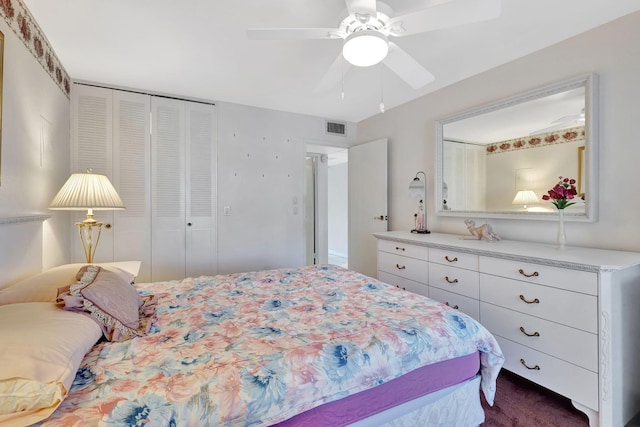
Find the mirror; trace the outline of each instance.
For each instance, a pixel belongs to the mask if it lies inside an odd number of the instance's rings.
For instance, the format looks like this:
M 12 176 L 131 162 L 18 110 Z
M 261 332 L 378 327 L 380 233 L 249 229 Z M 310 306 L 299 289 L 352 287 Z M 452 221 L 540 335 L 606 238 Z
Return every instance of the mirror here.
M 584 197 L 565 210 L 565 218 L 570 221 L 597 221 L 597 118 L 595 112 L 596 76 L 591 74 L 535 90 L 436 121 L 436 214 L 444 216 L 491 218 L 556 219 L 557 213 L 551 202 L 541 199 L 556 184 L 559 176 L 575 179 L 578 190 Z

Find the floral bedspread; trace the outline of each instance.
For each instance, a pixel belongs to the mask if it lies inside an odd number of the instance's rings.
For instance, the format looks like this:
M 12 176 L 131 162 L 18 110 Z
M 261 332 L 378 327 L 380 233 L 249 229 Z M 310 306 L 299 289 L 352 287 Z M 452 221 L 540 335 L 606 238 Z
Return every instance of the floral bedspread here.
M 149 335 L 124 342 L 100 342 L 85 357 L 68 396 L 44 426 L 135 426 L 265 426 L 287 419 L 308 409 L 378 385 L 424 365 L 480 351 L 483 388 L 486 397 L 492 403 L 496 378 L 504 360 L 494 336 L 472 319 L 444 305 L 339 267 L 324 265 L 309 267 L 186 279 L 179 281 L 138 284 L 140 293 L 158 295 L 157 317 Z

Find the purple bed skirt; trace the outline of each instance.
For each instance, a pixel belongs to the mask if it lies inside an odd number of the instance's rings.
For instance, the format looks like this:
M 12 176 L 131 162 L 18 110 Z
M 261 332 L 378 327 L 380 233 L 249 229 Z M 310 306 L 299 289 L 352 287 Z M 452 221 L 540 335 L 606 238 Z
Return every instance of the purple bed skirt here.
M 479 352 L 475 352 L 469 355 L 447 360 L 422 367 L 381 385 L 317 407 L 274 425 L 278 427 L 314 427 L 329 426 L 336 427 L 345 426 L 427 394 L 465 381 L 473 377 L 478 373 L 480 366 Z

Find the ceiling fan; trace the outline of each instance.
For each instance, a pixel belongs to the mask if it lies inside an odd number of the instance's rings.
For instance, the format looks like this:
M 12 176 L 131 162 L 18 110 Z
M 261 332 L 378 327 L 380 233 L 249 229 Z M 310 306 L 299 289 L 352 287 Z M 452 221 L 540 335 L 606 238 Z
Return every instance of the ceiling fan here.
M 582 108 L 580 113 L 567 115 L 554 120 L 550 123 L 551 126 L 536 130 L 530 133 L 530 135 L 534 135 L 551 132 L 577 126 L 584 126 L 585 122 L 585 108 Z
M 296 39 L 344 39 L 342 53 L 330 68 L 342 67 L 342 57 L 350 64 L 361 67 L 368 67 L 381 62 L 394 72 L 414 89 L 420 88 L 434 80 L 434 76 L 411 56 L 389 38 L 402 37 L 434 30 L 462 25 L 498 17 L 501 11 L 501 0 L 451 0 L 433 5 L 425 9 L 396 16 L 388 5 L 374 0 L 345 0 L 347 8 L 348 16 L 341 21 L 337 28 L 251 28 L 247 30 L 248 37 L 253 40 Z

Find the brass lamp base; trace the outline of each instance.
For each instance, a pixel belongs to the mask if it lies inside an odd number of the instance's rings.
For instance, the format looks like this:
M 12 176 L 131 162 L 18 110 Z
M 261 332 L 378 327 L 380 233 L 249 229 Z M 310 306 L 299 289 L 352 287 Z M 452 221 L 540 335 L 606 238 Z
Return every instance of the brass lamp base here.
M 102 222 L 96 222 L 92 214 L 90 219 L 89 216 L 85 221 L 76 223 L 83 248 L 87 264 L 88 263 L 93 263 L 95 253 L 100 237 L 103 224 Z M 93 237 L 95 232 L 95 238 Z

